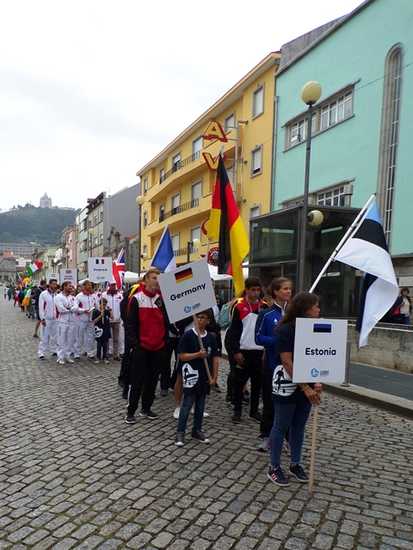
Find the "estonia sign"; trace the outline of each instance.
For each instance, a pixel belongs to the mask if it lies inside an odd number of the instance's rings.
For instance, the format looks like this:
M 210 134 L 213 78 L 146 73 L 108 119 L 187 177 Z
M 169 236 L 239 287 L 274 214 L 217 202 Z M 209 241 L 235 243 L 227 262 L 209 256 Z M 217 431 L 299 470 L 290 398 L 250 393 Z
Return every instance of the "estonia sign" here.
M 201 261 L 190 263 L 175 270 L 163 273 L 159 277 L 159 282 L 162 295 L 170 322 L 173 323 L 187 317 L 217 305 L 207 263 L 201 259 Z
M 306 383 L 315 382 L 339 384 L 344 382 L 345 377 L 347 332 L 347 320 L 339 320 L 312 318 L 297 318 L 296 323 L 293 370 L 293 383 Z

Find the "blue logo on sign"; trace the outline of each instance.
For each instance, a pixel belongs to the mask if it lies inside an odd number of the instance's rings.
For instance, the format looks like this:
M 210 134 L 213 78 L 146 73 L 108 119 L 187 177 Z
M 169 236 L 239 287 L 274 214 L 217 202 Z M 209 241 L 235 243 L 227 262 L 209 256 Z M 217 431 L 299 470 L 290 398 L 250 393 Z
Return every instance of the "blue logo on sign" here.
M 312 368 L 310 372 L 312 377 L 318 377 L 320 373 L 318 369 L 316 368 Z
M 184 312 L 186 313 L 190 313 L 192 309 L 192 307 L 188 305 L 184 307 Z

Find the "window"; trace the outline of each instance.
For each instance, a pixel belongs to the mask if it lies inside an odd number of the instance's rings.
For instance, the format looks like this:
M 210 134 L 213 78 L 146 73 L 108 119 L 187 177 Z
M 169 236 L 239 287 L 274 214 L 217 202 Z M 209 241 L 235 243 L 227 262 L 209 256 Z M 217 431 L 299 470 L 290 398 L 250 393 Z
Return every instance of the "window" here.
M 257 175 L 261 173 L 262 171 L 262 146 L 258 146 L 252 151 L 251 156 L 251 175 Z
M 172 157 L 172 171 L 174 172 L 180 168 L 181 158 L 180 152 Z
M 100 234 L 100 244 L 104 243 L 103 242 L 103 234 Z
M 94 246 L 97 246 L 98 244 L 98 236 L 95 236 L 94 241 Z
M 250 219 L 253 218 L 254 218 L 260 215 L 260 206 L 255 206 L 250 209 Z
M 391 48 L 386 58 L 385 65 L 384 91 L 383 100 L 379 157 L 379 200 L 383 218 L 384 231 L 388 245 L 390 244 L 393 214 L 394 191 L 396 179 L 397 156 L 399 136 L 400 108 L 400 99 L 402 80 L 402 61 L 403 53 L 400 43 Z
M 173 234 L 171 238 L 172 242 L 172 245 L 173 251 L 178 251 L 180 247 L 180 235 L 178 234 L 174 235 Z
M 191 192 L 191 206 L 194 207 L 194 206 L 198 206 L 199 200 L 202 196 L 202 182 L 197 182 L 192 185 Z
M 164 221 L 165 213 L 165 205 L 160 205 L 159 210 L 159 222 L 160 222 Z
M 316 134 L 329 128 L 332 127 L 353 115 L 353 87 L 332 97 L 313 110 L 311 133 Z M 304 115 L 301 118 L 290 123 L 286 127 L 286 149 L 298 143 L 305 141 L 307 133 L 307 121 Z
M 103 208 L 100 212 L 100 222 L 102 222 L 104 217 L 104 213 Z
M 145 228 L 148 224 L 148 216 L 146 211 L 144 211 L 143 216 L 143 225 Z
M 159 176 L 160 180 L 160 184 L 161 183 L 165 180 L 165 170 L 166 169 L 162 168 L 161 167 Z
M 348 198 L 351 196 L 348 186 L 342 184 L 341 186 L 317 193 L 316 201 L 319 206 L 338 206 L 342 207 L 346 206 L 350 206 Z
M 190 233 L 191 242 L 198 241 L 200 242 L 201 240 L 201 231 L 200 226 L 198 226 L 191 229 L 191 235 Z
M 98 215 L 99 214 L 95 213 L 94 218 L 94 225 L 97 225 L 98 223 Z
M 146 244 L 144 245 L 143 246 L 143 252 L 142 254 L 144 258 L 146 258 L 148 254 L 148 248 Z
M 230 165 L 232 166 L 226 167 L 228 177 L 232 187 L 235 192 L 235 169 L 234 165 Z
M 224 128 L 225 132 L 229 132 L 230 131 L 236 127 L 235 115 L 233 114 L 232 114 L 225 118 L 224 124 Z
M 171 214 L 175 214 L 178 213 L 180 205 L 180 193 L 174 195 L 171 200 Z
M 192 142 L 192 161 L 196 160 L 200 158 L 203 143 L 203 139 L 201 136 Z
M 264 109 L 264 90 L 263 86 L 261 86 L 256 90 L 255 90 L 253 94 L 252 113 L 253 118 L 257 117 L 258 116 L 263 113 Z
M 149 186 L 148 182 L 148 178 L 146 177 L 144 177 L 143 182 L 143 189 L 144 195 L 148 190 Z

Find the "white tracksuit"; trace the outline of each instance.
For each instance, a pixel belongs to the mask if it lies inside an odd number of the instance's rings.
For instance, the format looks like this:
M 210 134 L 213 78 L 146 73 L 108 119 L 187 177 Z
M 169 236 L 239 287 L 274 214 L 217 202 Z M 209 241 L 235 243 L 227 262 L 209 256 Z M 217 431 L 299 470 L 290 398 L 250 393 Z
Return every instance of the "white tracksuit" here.
M 57 331 L 58 355 L 58 359 L 61 360 L 69 359 L 71 354 L 74 353 L 75 321 L 73 310 L 75 298 L 71 295 L 66 296 L 64 293 L 59 293 L 55 299 L 55 305 L 58 312 Z
M 75 357 L 80 357 L 82 352 L 86 352 L 89 357 L 95 357 L 95 344 L 94 325 L 91 319 L 91 312 L 98 304 L 97 299 L 95 294 L 88 295 L 81 292 L 76 297 L 74 303 L 73 310 L 75 314 Z
M 112 311 L 112 318 L 111 322 L 112 336 L 109 341 L 109 354 L 113 353 L 114 356 L 119 356 L 119 353 L 123 353 L 124 349 L 124 337 L 123 324 L 121 319 L 120 306 L 123 296 L 121 292 L 117 291 L 114 295 L 108 292 L 103 292 L 101 297 L 107 299 L 107 305 Z
M 47 352 L 54 353 L 56 350 L 57 322 L 58 315 L 55 303 L 56 295 L 48 290 L 44 290 L 39 297 L 39 318 L 46 323 L 42 327 L 42 331 L 41 338 L 38 349 L 38 356 L 44 356 Z

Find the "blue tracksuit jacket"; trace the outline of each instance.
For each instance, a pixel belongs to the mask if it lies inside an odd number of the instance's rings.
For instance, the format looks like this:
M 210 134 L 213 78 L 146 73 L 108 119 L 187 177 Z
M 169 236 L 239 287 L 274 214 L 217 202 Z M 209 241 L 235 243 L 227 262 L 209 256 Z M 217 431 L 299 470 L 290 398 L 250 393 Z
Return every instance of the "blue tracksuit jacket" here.
M 265 366 L 273 371 L 276 366 L 280 363 L 279 355 L 277 352 L 277 344 L 278 338 L 275 331 L 277 325 L 284 315 L 284 309 L 277 304 L 273 304 L 269 309 L 264 310 L 259 313 L 255 328 L 255 340 L 257 344 L 263 346 L 265 349 Z

